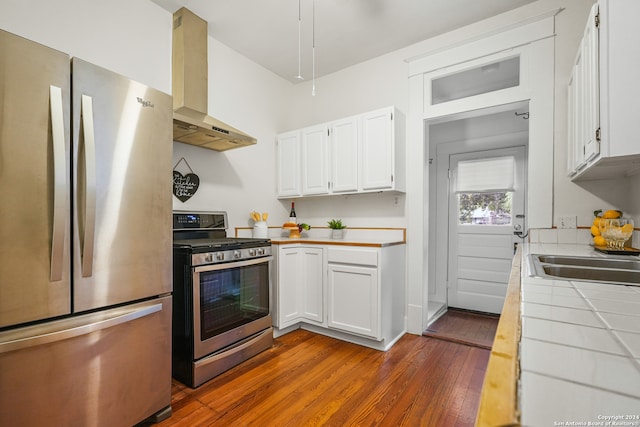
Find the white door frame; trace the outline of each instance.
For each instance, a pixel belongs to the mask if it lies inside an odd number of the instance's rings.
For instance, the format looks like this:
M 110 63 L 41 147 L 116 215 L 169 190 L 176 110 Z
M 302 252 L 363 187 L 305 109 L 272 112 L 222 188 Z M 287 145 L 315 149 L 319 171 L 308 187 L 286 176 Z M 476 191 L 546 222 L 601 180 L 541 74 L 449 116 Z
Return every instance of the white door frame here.
M 427 170 L 429 147 L 429 139 L 425 129 L 425 121 L 434 118 L 425 116 L 424 108 L 425 94 L 424 74 L 431 71 L 436 67 L 443 67 L 469 59 L 470 52 L 477 57 L 528 43 L 529 57 L 528 66 L 530 75 L 535 75 L 536 79 L 529 79 L 528 96 L 521 101 L 530 101 L 530 119 L 528 161 L 533 164 L 542 163 L 553 158 L 554 136 L 554 37 L 555 32 L 554 17 L 561 9 L 555 9 L 537 16 L 532 16 L 522 25 L 514 28 L 513 24 L 495 27 L 489 38 L 486 27 L 479 31 L 475 40 L 466 39 L 469 43 L 459 42 L 453 46 L 443 46 L 438 50 L 409 60 L 409 112 L 407 118 L 407 227 L 413 237 L 407 240 L 407 331 L 414 334 L 422 334 L 428 323 L 428 278 L 430 274 L 427 263 L 429 255 L 428 242 L 432 240 L 429 234 L 429 174 Z M 548 228 L 552 226 L 553 210 L 553 174 L 545 169 L 528 168 L 528 209 L 529 227 Z M 434 58 L 440 60 L 441 66 Z
M 482 150 L 489 150 L 528 145 L 529 132 L 519 132 L 495 136 L 439 144 L 433 147 L 434 162 L 430 167 L 436 169 L 430 172 L 432 184 L 428 202 L 430 206 L 429 210 L 430 226 L 429 232 L 430 238 L 428 244 L 429 252 L 428 257 L 429 273 L 428 278 L 430 291 L 429 298 L 438 301 L 446 302 L 446 284 L 448 260 L 448 227 L 442 227 L 436 226 L 443 221 L 448 224 L 448 217 L 449 213 L 448 204 L 449 184 L 448 179 L 449 159 L 450 155 Z

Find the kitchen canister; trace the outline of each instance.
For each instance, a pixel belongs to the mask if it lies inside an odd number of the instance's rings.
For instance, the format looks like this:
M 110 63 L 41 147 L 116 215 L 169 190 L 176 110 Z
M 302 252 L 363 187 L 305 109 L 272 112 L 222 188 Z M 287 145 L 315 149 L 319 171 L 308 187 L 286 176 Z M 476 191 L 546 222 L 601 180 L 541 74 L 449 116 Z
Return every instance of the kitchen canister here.
M 266 221 L 258 221 L 253 224 L 255 225 L 254 226 L 252 232 L 252 237 L 255 238 L 268 238 L 268 230 Z

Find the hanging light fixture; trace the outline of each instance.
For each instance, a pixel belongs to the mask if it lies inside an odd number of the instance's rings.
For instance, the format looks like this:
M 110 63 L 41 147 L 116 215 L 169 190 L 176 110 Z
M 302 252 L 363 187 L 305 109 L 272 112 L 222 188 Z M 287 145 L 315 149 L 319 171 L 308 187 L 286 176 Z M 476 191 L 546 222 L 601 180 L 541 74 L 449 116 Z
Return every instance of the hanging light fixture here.
M 304 78 L 301 74 L 301 0 L 298 1 L 299 4 L 298 13 L 298 73 L 296 77 L 295 78 L 299 80 L 304 80 Z
M 311 95 L 314 96 L 316 95 L 315 81 L 315 0 L 312 0 L 312 86 Z M 301 73 L 301 0 L 298 0 L 298 73 L 295 79 L 300 80 L 305 80 Z
M 315 96 L 316 92 L 315 83 L 315 0 L 313 0 L 312 7 L 313 5 L 312 18 L 312 91 L 310 95 Z

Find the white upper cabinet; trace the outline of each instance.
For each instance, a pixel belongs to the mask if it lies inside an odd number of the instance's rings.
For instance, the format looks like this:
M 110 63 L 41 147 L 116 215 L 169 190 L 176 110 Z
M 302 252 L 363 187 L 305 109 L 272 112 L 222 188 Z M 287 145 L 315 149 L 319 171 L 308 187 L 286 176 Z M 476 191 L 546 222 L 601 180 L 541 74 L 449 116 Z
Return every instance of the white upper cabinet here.
M 329 160 L 328 137 L 328 127 L 324 124 L 303 129 L 301 132 L 302 156 L 302 195 L 310 195 L 327 194 L 329 191 Z
M 358 190 L 358 179 L 359 169 L 358 164 L 359 142 L 359 121 L 357 116 L 334 121 L 331 125 L 331 191 L 334 193 L 354 192 Z
M 589 161 L 599 154 L 599 142 L 600 138 L 599 133 L 600 124 L 599 113 L 599 102 L 598 83 L 599 79 L 598 62 L 598 34 L 596 25 L 597 15 L 597 6 L 594 6 L 591 10 L 588 24 L 585 29 L 581 48 L 583 65 L 582 70 L 582 77 L 583 95 L 582 93 L 583 123 L 584 160 Z
M 361 146 L 362 144 L 362 190 L 388 189 L 393 188 L 395 167 L 394 159 L 395 157 L 394 146 L 393 123 L 393 111 L 390 109 L 382 109 L 362 115 L 361 121 L 362 133 Z
M 278 196 L 287 197 L 301 196 L 300 165 L 300 132 L 294 131 L 278 135 L 277 140 L 277 192 Z
M 596 3 L 591 10 L 575 60 L 568 86 L 568 113 L 569 117 L 568 132 L 568 169 L 570 177 L 583 169 L 589 161 L 600 153 L 599 135 L 600 129 L 598 91 L 598 33 L 596 25 L 596 21 L 598 14 L 598 6 Z
M 640 86 L 637 82 L 637 71 L 640 67 L 640 51 L 636 46 L 640 36 L 640 28 L 636 22 L 640 12 L 640 3 L 636 0 L 600 0 L 592 8 L 583 36 L 569 82 L 568 167 L 568 174 L 575 180 L 583 180 L 622 177 L 634 171 L 640 158 L 640 145 L 637 140 L 640 128 L 636 113 L 640 110 Z
M 278 135 L 278 198 L 284 198 L 336 194 L 350 194 L 377 191 L 405 191 L 405 117 L 392 106 L 382 109 Z M 298 170 L 292 163 L 298 155 Z M 298 152 L 290 147 L 297 142 Z
M 360 156 L 361 172 L 359 189 L 363 192 L 378 191 L 395 191 L 404 192 L 406 188 L 405 183 L 405 116 L 392 106 L 360 115 L 361 136 L 360 141 Z

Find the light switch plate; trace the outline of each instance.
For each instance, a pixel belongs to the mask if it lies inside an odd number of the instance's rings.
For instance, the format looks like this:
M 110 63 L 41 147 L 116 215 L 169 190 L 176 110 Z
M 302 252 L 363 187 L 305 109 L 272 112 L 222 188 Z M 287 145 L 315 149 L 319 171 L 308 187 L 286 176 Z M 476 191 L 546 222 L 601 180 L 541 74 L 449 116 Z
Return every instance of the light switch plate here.
M 576 216 L 560 216 L 559 219 L 558 228 L 561 229 L 573 229 L 577 228 L 577 220 Z

